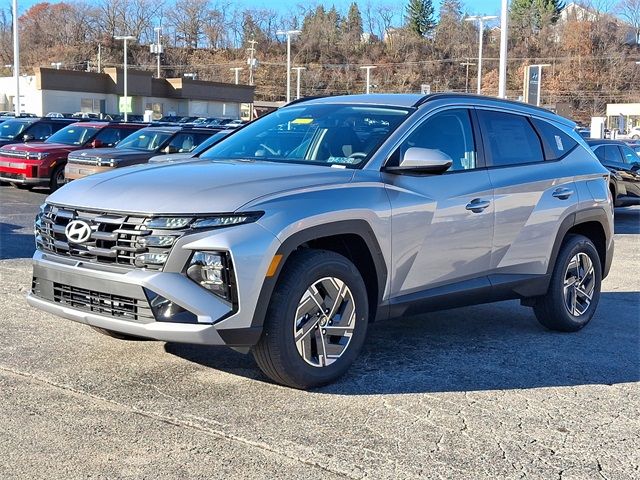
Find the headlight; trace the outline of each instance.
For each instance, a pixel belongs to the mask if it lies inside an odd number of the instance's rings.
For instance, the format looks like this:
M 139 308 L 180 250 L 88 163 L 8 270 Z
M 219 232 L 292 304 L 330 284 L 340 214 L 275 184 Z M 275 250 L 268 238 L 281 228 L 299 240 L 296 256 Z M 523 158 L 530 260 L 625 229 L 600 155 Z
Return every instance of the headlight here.
M 105 166 L 111 167 L 115 167 L 116 163 L 114 159 L 104 159 L 100 157 L 96 157 L 95 159 L 96 161 L 96 165 L 100 167 L 107 167 Z
M 231 277 L 230 270 L 230 262 L 226 253 L 220 252 L 210 252 L 196 251 L 192 257 L 186 272 L 187 276 L 204 288 L 226 300 L 231 302 L 231 286 L 230 281 Z
M 249 212 L 243 213 L 219 215 L 198 218 L 188 217 L 159 217 L 150 219 L 145 225 L 147 229 L 166 229 L 170 230 L 177 229 L 182 229 L 190 225 L 191 229 L 218 228 L 254 222 L 262 216 L 264 212 Z
M 41 160 L 49 156 L 49 152 L 28 152 L 26 156 L 27 159 L 32 159 Z
M 186 227 L 193 219 L 189 217 L 159 217 L 157 218 L 152 218 L 145 224 L 148 229 L 158 228 L 156 229 L 180 229 Z

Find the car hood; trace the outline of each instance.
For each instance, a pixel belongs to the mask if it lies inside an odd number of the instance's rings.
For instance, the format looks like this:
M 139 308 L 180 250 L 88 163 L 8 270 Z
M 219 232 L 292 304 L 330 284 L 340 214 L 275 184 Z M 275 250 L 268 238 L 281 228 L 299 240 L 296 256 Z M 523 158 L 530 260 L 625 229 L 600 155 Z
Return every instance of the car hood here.
M 281 192 L 326 185 L 348 183 L 353 176 L 354 170 L 312 165 L 286 164 L 270 162 L 219 161 L 201 160 L 187 163 L 163 163 L 140 165 L 85 177 L 71 182 L 48 197 L 47 201 L 55 204 L 101 211 L 159 214 L 188 214 L 233 212 L 249 202 L 260 197 Z
M 70 151 L 78 148 L 71 145 L 56 143 L 34 142 L 30 142 L 28 143 L 24 143 L 12 145 L 6 148 L 12 151 L 39 152 L 49 152 L 47 153 L 58 151 Z
M 194 156 L 193 153 L 178 153 L 174 154 L 168 154 L 158 155 L 154 156 L 149 159 L 149 163 L 165 162 L 169 162 L 182 161 L 193 159 Z
M 147 159 L 156 154 L 155 152 L 144 151 L 135 149 L 117 148 L 96 148 L 92 149 L 82 150 L 70 155 L 69 159 L 76 159 L 87 160 L 99 158 L 102 159 L 112 159 L 116 160 L 129 159 Z

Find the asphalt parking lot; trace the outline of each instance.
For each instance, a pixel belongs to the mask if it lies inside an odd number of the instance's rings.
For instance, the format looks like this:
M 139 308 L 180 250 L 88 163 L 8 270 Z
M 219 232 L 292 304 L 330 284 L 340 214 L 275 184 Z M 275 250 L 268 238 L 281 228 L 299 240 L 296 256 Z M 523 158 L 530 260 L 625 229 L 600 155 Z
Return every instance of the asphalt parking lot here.
M 616 210 L 616 251 L 612 272 L 604 283 L 600 306 L 590 326 L 575 334 L 552 333 L 541 328 L 530 310 L 513 301 L 432 313 L 373 325 L 363 355 L 347 375 L 336 384 L 311 392 L 296 391 L 268 383 L 250 358 L 227 349 L 156 342 L 124 342 L 105 337 L 84 326 L 31 309 L 23 299 L 30 285 L 29 258 L 33 250 L 32 220 L 47 191 L 31 192 L 0 186 L 0 478 L 412 478 L 577 478 L 634 479 L 640 476 L 640 207 Z

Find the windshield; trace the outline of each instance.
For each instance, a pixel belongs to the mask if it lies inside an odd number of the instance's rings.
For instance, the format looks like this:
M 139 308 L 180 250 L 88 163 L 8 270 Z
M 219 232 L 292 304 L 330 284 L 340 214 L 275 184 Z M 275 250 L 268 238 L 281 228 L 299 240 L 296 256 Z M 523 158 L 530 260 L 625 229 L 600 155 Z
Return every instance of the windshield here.
M 340 164 L 350 168 L 360 168 L 376 148 L 410 113 L 410 109 L 357 105 L 315 104 L 310 105 L 300 104 L 279 110 L 245 127 L 224 141 L 212 147 L 200 157 L 204 159 L 242 159 L 326 165 Z
M 79 146 L 85 144 L 89 139 L 93 137 L 98 130 L 98 128 L 92 127 L 87 127 L 75 125 L 70 126 L 62 129 L 55 133 L 46 140 L 46 143 L 60 143 L 62 144 Z
M 127 137 L 118 144 L 116 148 L 119 149 L 133 149 L 145 151 L 155 151 L 173 135 L 173 132 L 165 132 L 148 129 L 141 129 Z
M 30 122 L 27 122 L 15 120 L 8 120 L 0 123 L 0 138 L 10 140 L 18 137 L 30 124 Z

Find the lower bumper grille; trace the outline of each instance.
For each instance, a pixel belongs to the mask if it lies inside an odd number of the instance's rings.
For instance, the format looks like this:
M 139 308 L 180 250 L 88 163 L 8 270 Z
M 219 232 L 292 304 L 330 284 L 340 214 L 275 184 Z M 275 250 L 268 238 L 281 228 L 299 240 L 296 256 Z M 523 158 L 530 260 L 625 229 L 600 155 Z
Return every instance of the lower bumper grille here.
M 32 294 L 68 307 L 118 319 L 135 321 L 155 320 L 149 307 L 148 302 L 134 298 L 81 288 L 69 285 L 34 278 L 32 285 Z M 46 294 L 47 291 L 52 293 Z

